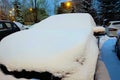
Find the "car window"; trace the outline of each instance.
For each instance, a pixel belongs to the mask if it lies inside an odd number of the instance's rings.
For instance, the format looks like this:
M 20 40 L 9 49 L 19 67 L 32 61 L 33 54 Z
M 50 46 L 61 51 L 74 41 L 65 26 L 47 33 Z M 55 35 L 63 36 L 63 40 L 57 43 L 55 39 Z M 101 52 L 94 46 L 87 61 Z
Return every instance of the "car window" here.
M 2 23 L 1 25 L 0 23 L 0 29 L 4 28 L 3 27 Z
M 19 28 L 14 24 L 13 22 L 13 27 L 15 28 Z
M 5 28 L 1 22 L 0 24 L 0 30 L 2 29 L 6 29 Z
M 114 23 L 112 24 L 114 25 L 120 25 L 120 22 L 116 22 Z
M 9 22 L 5 23 L 5 24 L 7 27 L 8 28 L 12 28 L 12 27 L 11 23 L 7 23 Z

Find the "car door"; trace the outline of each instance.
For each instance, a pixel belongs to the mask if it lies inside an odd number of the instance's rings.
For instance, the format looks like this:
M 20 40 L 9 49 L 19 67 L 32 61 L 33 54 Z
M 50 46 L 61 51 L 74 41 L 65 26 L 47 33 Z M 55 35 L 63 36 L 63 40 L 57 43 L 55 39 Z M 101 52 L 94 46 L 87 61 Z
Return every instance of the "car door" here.
M 11 22 L 12 28 L 12 30 L 13 32 L 20 31 L 20 29 L 15 23 Z

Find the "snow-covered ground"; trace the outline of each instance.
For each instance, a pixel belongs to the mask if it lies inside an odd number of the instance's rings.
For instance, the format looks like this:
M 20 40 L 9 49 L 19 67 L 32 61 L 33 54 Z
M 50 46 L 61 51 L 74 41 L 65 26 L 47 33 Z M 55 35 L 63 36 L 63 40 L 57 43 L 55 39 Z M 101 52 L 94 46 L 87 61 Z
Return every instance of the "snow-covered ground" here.
M 117 39 L 114 37 L 108 37 L 106 34 L 104 37 L 104 35 L 100 37 L 100 44 L 99 45 L 101 49 L 103 45 L 107 40 L 112 39 Z
M 111 80 L 120 80 L 120 59 L 119 61 L 116 55 L 114 47 L 115 47 L 116 39 L 117 38 L 113 37 L 104 36 L 102 37 L 101 38 L 101 45 L 100 43 L 101 49 L 100 47 L 101 53 L 101 58 L 105 64 L 110 76 Z

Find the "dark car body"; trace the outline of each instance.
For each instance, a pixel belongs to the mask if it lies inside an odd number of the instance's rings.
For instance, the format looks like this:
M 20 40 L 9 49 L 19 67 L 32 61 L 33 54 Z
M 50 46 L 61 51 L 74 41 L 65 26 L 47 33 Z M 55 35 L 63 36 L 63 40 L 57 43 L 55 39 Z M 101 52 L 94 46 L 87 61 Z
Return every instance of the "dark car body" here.
M 0 40 L 6 36 L 17 31 L 20 31 L 19 27 L 14 23 L 10 21 L 0 20 Z
M 120 60 L 120 36 L 118 36 L 117 39 L 115 46 L 115 50 L 117 54 L 118 59 Z

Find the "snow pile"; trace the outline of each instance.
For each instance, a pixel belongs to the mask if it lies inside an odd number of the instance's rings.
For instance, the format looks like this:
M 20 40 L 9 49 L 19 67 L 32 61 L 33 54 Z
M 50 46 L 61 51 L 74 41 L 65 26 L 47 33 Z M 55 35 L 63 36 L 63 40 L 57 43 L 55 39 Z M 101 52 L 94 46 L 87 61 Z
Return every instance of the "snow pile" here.
M 107 40 L 111 39 L 115 39 L 116 41 L 116 37 L 108 37 L 106 34 L 105 36 L 101 36 L 100 39 L 100 47 L 101 49 L 103 45 Z
M 0 44 L 0 64 L 1 64 L 5 65 L 8 69 L 10 71 L 16 70 L 20 71 L 24 69 L 28 71 L 32 71 L 33 70 L 39 72 L 43 72 L 47 71 L 51 73 L 55 76 L 60 77 L 64 80 L 93 80 L 95 71 L 96 63 L 98 56 L 98 50 L 95 37 L 93 35 L 93 26 L 95 26 L 95 24 L 92 18 L 89 14 L 64 14 L 62 15 L 52 16 L 49 18 L 35 25 L 33 29 L 31 29 L 15 33 L 3 39 Z

